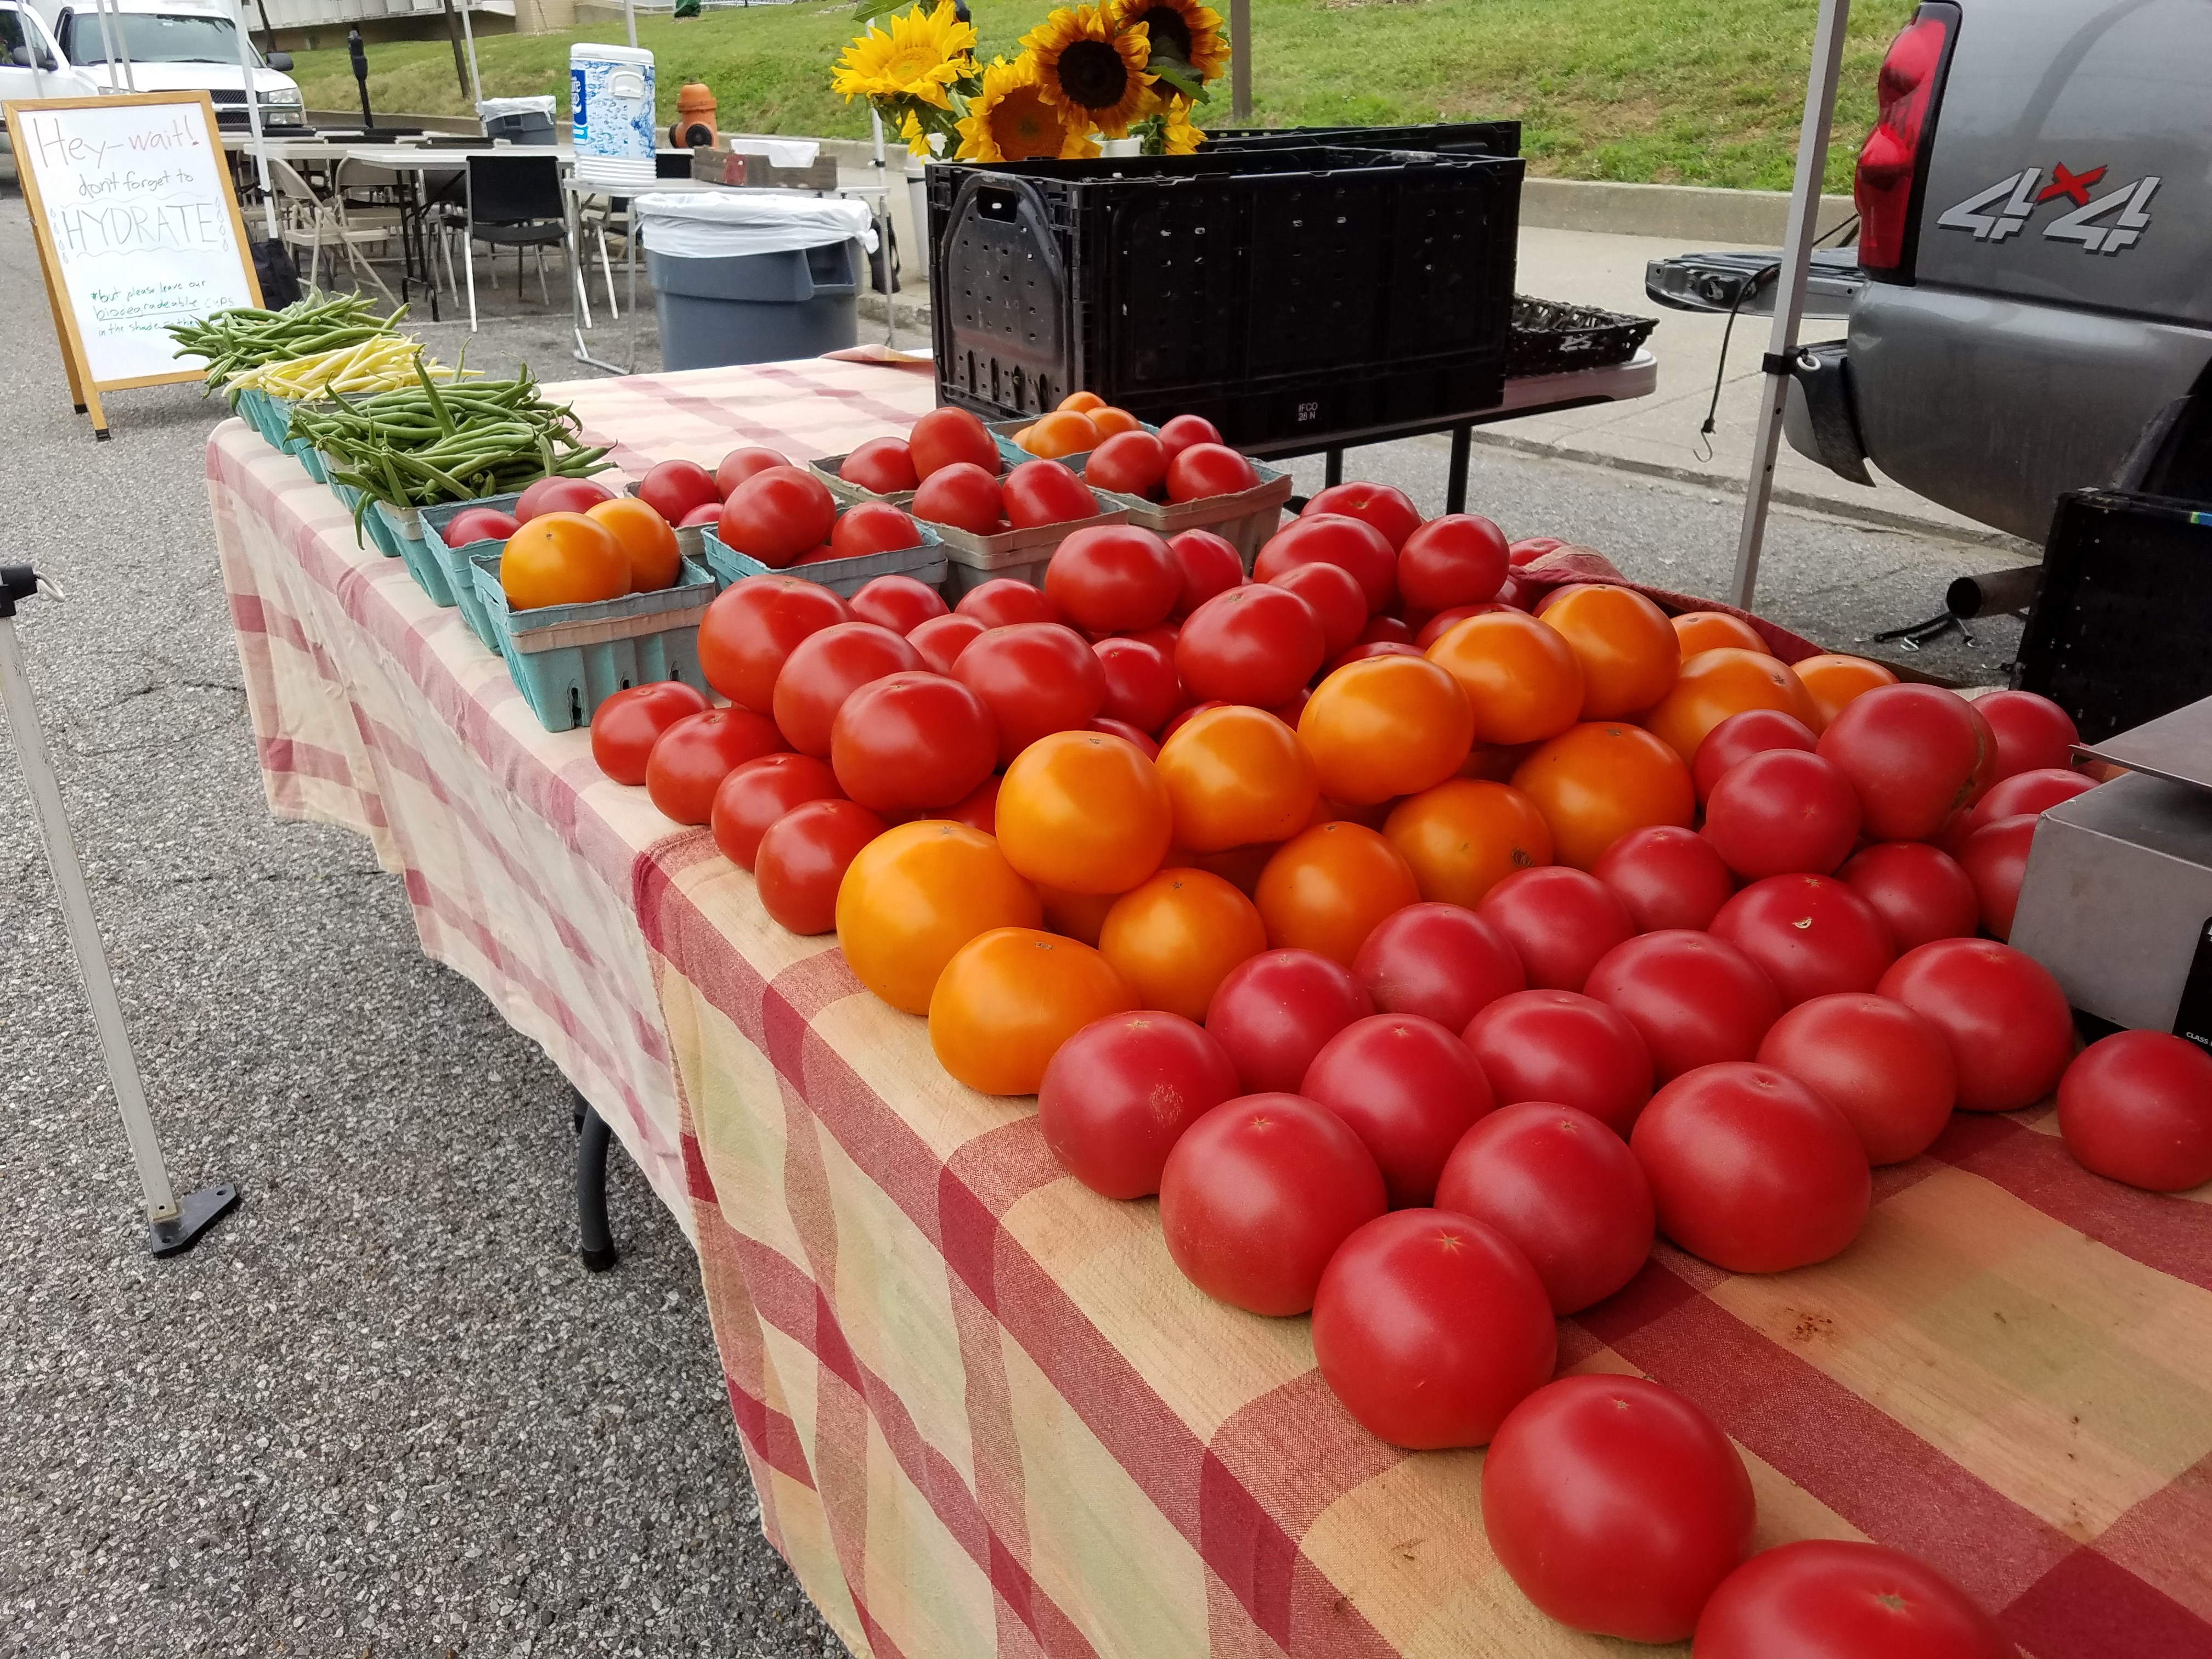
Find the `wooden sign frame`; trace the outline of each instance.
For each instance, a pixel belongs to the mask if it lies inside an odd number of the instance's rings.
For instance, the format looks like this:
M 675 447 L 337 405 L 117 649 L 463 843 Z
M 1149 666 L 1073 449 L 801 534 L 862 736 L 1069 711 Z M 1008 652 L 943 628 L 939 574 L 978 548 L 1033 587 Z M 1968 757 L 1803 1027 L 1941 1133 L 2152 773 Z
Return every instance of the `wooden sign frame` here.
M 1 106 L 16 151 L 17 172 L 29 213 L 48 300 L 76 411 L 89 415 L 96 440 L 106 441 L 111 436 L 99 396 L 100 392 L 203 380 L 204 368 L 184 368 L 157 374 L 95 382 L 77 325 L 41 198 L 36 168 L 22 156 L 22 112 L 76 109 L 108 109 L 135 106 L 198 106 L 204 122 L 211 152 L 222 158 L 223 194 L 246 288 L 256 307 L 264 301 L 212 100 L 204 90 L 145 93 L 120 95 L 10 101 Z

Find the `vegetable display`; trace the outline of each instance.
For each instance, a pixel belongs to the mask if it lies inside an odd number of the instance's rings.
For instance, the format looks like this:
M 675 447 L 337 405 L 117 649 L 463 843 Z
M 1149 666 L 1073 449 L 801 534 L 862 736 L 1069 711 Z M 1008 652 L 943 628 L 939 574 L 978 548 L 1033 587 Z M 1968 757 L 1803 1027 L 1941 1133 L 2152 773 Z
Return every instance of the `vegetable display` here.
M 400 390 L 417 384 L 417 367 L 432 380 L 453 381 L 470 373 L 429 360 L 419 342 L 397 335 L 377 335 L 361 342 L 310 355 L 273 362 L 240 372 L 228 383 L 234 390 L 258 389 L 282 398 L 305 399 L 332 394 L 358 394 Z
M 198 356 L 206 359 L 204 389 L 210 392 L 227 387 L 241 374 L 268 364 L 292 362 L 393 335 L 404 307 L 387 319 L 376 317 L 371 301 L 357 293 L 329 295 L 313 290 L 281 311 L 247 307 L 219 311 L 168 327 L 179 356 Z

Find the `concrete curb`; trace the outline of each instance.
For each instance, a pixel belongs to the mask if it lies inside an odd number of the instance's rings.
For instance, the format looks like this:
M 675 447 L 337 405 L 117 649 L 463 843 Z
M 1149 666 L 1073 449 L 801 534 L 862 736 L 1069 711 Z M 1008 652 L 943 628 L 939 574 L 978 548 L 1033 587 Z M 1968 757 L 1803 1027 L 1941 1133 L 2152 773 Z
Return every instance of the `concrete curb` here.
M 1784 240 L 1790 196 L 1785 192 L 1531 177 L 1522 184 L 1521 226 L 1711 242 L 1777 246 Z M 1823 195 L 1818 221 L 1825 234 L 1840 225 L 1856 210 L 1850 198 Z

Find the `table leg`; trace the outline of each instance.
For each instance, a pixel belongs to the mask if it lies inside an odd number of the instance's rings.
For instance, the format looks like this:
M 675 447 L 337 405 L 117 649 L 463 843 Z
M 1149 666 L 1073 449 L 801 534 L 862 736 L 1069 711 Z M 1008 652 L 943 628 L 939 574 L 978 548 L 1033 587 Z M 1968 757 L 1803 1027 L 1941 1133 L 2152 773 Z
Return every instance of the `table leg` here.
M 1333 487 L 1343 483 L 1343 448 L 1332 447 L 1324 452 L 1325 468 L 1324 481 L 1326 487 Z
M 581 192 L 572 190 L 567 195 L 568 218 L 570 237 L 572 273 L 580 277 L 571 284 L 572 332 L 575 343 L 572 356 L 574 360 L 620 376 L 633 373 L 635 353 L 632 349 L 633 367 L 623 367 L 592 356 L 585 340 L 585 331 L 589 325 L 582 308 L 584 303 L 580 283 L 581 217 L 580 213 Z M 634 245 L 635 218 L 633 208 L 631 240 Z M 634 281 L 631 297 L 635 304 Z
M 1471 450 L 1472 425 L 1460 425 L 1451 430 L 1445 513 L 1454 514 L 1465 511 Z
M 607 1124 L 583 1097 L 574 1091 L 578 1136 L 575 1190 L 580 1233 L 580 1258 L 587 1272 L 600 1273 L 612 1267 L 619 1258 L 608 1226 L 606 1210 L 606 1164 L 611 1134 Z

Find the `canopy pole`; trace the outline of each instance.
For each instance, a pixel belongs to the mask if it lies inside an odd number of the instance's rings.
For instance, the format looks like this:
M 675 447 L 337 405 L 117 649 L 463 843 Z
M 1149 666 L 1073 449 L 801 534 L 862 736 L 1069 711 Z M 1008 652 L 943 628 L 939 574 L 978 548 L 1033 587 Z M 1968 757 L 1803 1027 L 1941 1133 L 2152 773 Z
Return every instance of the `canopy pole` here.
M 624 15 L 629 46 L 634 50 L 638 45 L 634 0 L 624 0 Z
M 1797 345 L 1820 204 L 1831 128 L 1850 0 L 1821 0 L 1814 46 L 1796 172 L 1765 368 L 1765 398 L 1760 409 L 1733 580 L 1732 600 L 1739 609 L 1752 609 L 1790 378 L 1788 363 Z
M 474 46 L 470 10 L 473 0 L 459 0 L 459 9 L 464 40 L 466 49 L 470 80 L 476 104 L 483 102 L 483 93 Z
M 114 17 L 117 56 L 120 58 L 125 82 L 130 92 L 135 94 L 137 91 L 135 81 L 135 70 L 128 46 L 125 15 L 121 12 L 119 0 L 106 0 Z
M 237 0 L 239 54 L 245 89 L 252 149 L 255 161 L 259 187 L 263 197 L 265 234 L 270 242 L 280 242 L 281 237 L 259 107 L 252 50 L 247 34 L 244 0 Z
M 1230 0 L 1230 24 L 1232 52 L 1231 63 L 1231 118 L 1233 123 L 1249 123 L 1252 114 L 1250 70 L 1250 0 Z

